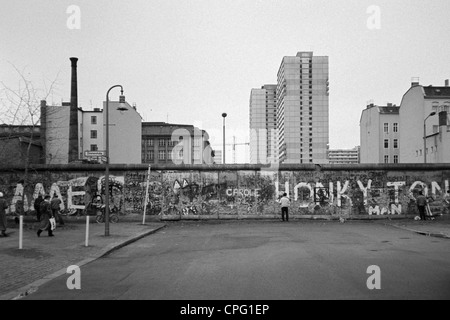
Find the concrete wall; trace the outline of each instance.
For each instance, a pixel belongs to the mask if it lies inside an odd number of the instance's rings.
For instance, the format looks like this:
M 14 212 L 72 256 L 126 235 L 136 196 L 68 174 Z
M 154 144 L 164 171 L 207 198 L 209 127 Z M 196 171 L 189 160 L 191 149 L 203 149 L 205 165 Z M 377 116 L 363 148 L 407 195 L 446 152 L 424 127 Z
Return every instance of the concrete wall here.
M 394 215 L 417 214 L 414 198 L 421 189 L 432 198 L 431 209 L 438 214 L 441 210 L 443 193 L 449 188 L 450 174 L 450 165 L 431 164 L 426 166 L 420 165 L 328 165 L 318 166 L 310 165 L 296 166 L 282 165 L 279 171 L 270 171 L 261 166 L 249 165 L 183 166 L 154 167 L 151 172 L 148 214 L 161 217 L 168 216 L 227 218 L 249 216 L 277 215 L 280 210 L 276 198 L 285 191 L 293 201 L 290 211 L 293 216 L 306 215 Z M 54 165 L 52 166 L 35 166 L 27 178 L 28 184 L 24 189 L 23 182 L 23 169 L 11 167 L 0 169 L 0 190 L 11 204 L 10 212 L 31 210 L 35 198 L 40 194 L 58 194 L 63 201 L 61 209 L 67 211 L 84 210 L 86 206 L 96 194 L 104 195 L 104 165 Z M 112 165 L 111 170 L 111 181 L 112 205 L 124 214 L 143 212 L 143 200 L 145 193 L 147 165 Z M 25 192 L 25 202 L 20 202 Z

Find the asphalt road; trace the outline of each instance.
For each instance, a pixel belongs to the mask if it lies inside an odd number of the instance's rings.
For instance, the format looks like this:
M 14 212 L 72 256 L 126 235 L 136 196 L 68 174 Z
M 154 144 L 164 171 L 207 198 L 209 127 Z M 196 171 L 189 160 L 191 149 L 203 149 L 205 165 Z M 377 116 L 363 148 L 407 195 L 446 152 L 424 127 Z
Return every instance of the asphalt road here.
M 335 222 L 260 222 L 233 221 L 229 222 L 183 222 L 171 223 L 164 229 L 81 268 L 81 290 L 67 290 L 66 282 L 70 275 L 62 276 L 44 285 L 26 299 L 150 299 L 203 300 L 210 299 L 237 300 L 344 299 L 450 299 L 450 240 L 424 236 L 372 222 L 349 222 L 342 224 Z M 373 264 L 380 268 L 381 289 L 368 290 L 367 281 L 372 274 L 367 274 L 367 268 Z

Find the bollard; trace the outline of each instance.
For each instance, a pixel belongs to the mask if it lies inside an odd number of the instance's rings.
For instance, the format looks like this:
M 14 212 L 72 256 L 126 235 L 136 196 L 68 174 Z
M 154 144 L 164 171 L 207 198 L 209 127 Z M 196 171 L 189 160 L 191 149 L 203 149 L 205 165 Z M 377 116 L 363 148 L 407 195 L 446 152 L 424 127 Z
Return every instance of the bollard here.
M 19 249 L 21 250 L 23 247 L 23 215 L 20 215 L 19 220 L 20 221 L 19 224 Z
M 85 243 L 85 247 L 88 247 L 89 245 L 89 230 L 90 216 L 88 215 L 86 215 L 86 234 Z
M 146 212 L 148 201 L 149 185 L 150 181 L 151 165 L 150 166 L 149 164 L 147 177 L 146 190 L 144 202 L 143 220 L 142 224 L 145 225 Z

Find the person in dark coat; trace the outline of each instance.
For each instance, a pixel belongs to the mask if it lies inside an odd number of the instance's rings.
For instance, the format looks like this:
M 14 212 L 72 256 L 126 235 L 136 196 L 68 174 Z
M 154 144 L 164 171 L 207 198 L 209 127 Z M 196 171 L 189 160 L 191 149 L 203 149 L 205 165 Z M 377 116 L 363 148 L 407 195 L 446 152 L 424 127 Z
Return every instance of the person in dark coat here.
M 60 226 L 62 226 L 64 225 L 64 221 L 60 213 L 60 206 L 62 202 L 58 197 L 59 196 L 55 194 L 52 200 L 51 201 L 51 207 L 53 216 L 58 222 Z
M 35 200 L 34 204 L 34 208 L 36 212 L 36 217 L 38 222 L 40 222 L 41 218 L 41 214 L 40 207 L 41 203 L 45 200 L 42 198 L 42 195 L 39 195 L 37 199 Z
M 419 195 L 416 200 L 416 201 L 420 216 L 420 219 L 424 221 L 426 220 L 426 215 L 425 210 L 426 212 L 426 206 L 428 202 L 426 197 L 424 196 L 422 190 L 421 192 L 420 190 Z
M 0 228 L 1 234 L 4 238 L 5 237 L 7 236 L 6 232 L 7 226 L 6 209 L 8 208 L 8 205 L 6 201 L 3 197 L 4 196 L 3 193 L 0 192 Z
M 37 232 L 38 238 L 42 232 L 47 230 L 48 232 L 48 236 L 50 237 L 54 237 L 53 233 L 51 229 L 51 224 L 49 220 L 53 215 L 51 208 L 50 197 L 51 196 L 45 196 L 44 200 L 41 204 L 40 208 L 41 214 L 41 223 L 40 228 Z

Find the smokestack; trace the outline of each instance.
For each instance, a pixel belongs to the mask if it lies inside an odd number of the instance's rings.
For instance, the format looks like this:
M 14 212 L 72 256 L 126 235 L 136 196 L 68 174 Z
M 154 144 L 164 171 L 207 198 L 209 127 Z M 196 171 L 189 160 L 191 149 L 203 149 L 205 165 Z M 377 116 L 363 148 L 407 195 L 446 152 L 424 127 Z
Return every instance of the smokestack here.
M 445 87 L 449 87 L 450 86 L 449 83 L 449 79 L 446 79 L 445 82 Z
M 71 92 L 70 109 L 69 132 L 69 142 L 68 159 L 69 163 L 78 160 L 79 157 L 78 152 L 79 147 L 78 140 L 78 105 L 77 82 L 77 64 L 78 58 L 72 57 L 70 58 L 71 64 Z
M 71 65 L 71 99 L 70 101 L 72 106 L 78 107 L 78 103 L 77 84 L 77 64 L 78 58 L 74 57 L 70 57 Z

